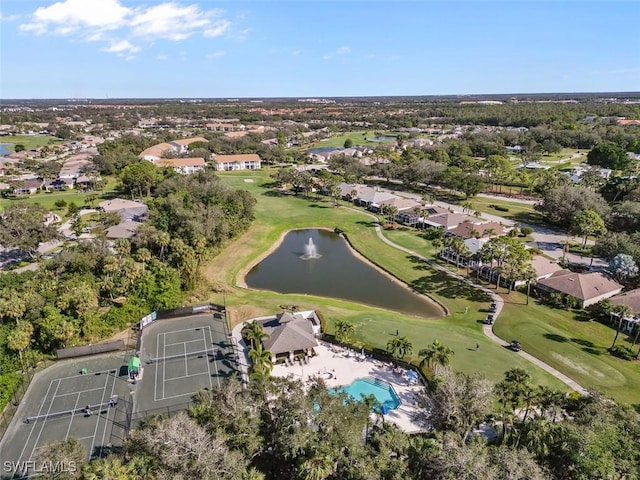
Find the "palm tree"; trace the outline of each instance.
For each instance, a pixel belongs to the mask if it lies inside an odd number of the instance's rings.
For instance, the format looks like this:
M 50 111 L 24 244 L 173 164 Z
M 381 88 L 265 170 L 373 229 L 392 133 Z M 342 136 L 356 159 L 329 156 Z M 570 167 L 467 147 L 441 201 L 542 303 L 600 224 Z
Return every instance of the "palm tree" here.
M 0 317 L 7 317 L 13 319 L 16 323 L 17 326 L 19 321 L 27 311 L 27 305 L 25 300 L 22 295 L 15 291 L 10 293 L 7 297 L 0 299 Z
M 164 252 L 166 247 L 170 244 L 171 238 L 170 233 L 163 231 L 158 231 L 154 239 L 155 244 L 160 248 L 160 259 L 164 261 Z
M 146 264 L 152 259 L 152 255 L 150 251 L 146 248 L 141 248 L 136 252 L 136 257 L 139 262 L 142 263 L 142 270 L 144 271 L 146 267 Z
M 450 248 L 456 255 L 456 264 L 457 268 L 460 268 L 460 260 L 461 256 L 465 256 L 469 254 L 469 250 L 464 241 L 461 237 L 455 236 L 450 236 L 444 239 L 444 245 Z
M 19 321 L 15 329 L 11 331 L 7 337 L 7 347 L 11 350 L 18 351 L 20 363 L 23 371 L 25 370 L 25 367 L 23 359 L 23 352 L 30 344 L 34 329 L 31 323 L 24 321 Z
M 252 362 L 252 371 L 263 375 L 268 376 L 273 368 L 272 353 L 268 350 L 264 349 L 261 343 L 258 343 L 256 347 L 249 350 L 249 356 Z
M 128 465 L 124 465 L 120 459 L 116 456 L 112 455 L 105 458 L 101 458 L 91 462 L 85 466 L 83 474 L 85 480 L 126 480 L 131 478 L 131 470 Z
M 334 462 L 329 455 L 322 453 L 317 453 L 312 457 L 303 462 L 298 476 L 300 480 L 323 480 L 332 475 L 334 471 Z
M 445 367 L 450 363 L 451 358 L 455 353 L 452 349 L 442 344 L 436 339 L 432 345 L 435 349 L 435 353 L 433 359 L 435 366 L 434 375 L 437 376 L 438 370 L 438 365 Z
M 461 204 L 464 213 L 467 213 L 472 211 L 473 209 L 473 205 L 471 202 L 467 201 Z
M 632 315 L 631 308 L 627 305 L 621 304 L 615 306 L 611 314 L 612 318 L 615 316 L 618 321 L 617 325 L 616 332 L 613 342 L 610 348 L 614 348 L 620 332 L 622 325 L 624 319 Z
M 355 333 L 355 329 L 352 323 L 341 320 L 337 320 L 335 326 L 335 337 L 338 342 L 343 343 L 347 342 L 351 336 Z
M 387 350 L 397 361 L 412 353 L 413 349 L 412 345 L 405 336 L 401 337 L 395 337 L 387 342 Z
M 242 334 L 245 339 L 250 342 L 251 348 L 255 348 L 259 343 L 260 345 L 263 338 L 267 338 L 270 336 L 264 332 L 262 325 L 254 321 L 255 322 L 249 322 L 244 325 L 241 331 Z
M 521 279 L 525 281 L 527 286 L 526 295 L 526 305 L 528 305 L 530 296 L 531 284 L 537 282 L 538 276 L 536 272 L 530 264 L 523 271 L 521 275 Z

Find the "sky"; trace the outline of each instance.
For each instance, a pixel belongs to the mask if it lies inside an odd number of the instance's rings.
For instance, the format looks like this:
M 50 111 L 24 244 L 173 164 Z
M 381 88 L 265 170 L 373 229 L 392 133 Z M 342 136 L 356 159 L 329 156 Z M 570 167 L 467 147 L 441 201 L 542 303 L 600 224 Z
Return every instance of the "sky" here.
M 640 1 L 503 1 L 357 0 L 253 0 L 61 0 L 57 1 L 1 0 L 0 5 L 0 99 L 37 98 L 211 98 L 368 96 L 640 91 Z

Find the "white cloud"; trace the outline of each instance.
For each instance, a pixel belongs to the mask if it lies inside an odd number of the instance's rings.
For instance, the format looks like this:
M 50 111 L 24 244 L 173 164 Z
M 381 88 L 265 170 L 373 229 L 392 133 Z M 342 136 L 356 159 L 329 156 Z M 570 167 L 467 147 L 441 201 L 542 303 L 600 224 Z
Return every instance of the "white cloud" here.
M 19 27 L 21 31 L 39 35 L 47 34 L 68 37 L 75 41 L 103 43 L 101 50 L 122 56 L 139 51 L 141 47 L 132 45 L 141 41 L 151 44 L 157 40 L 182 41 L 196 34 L 209 38 L 219 37 L 229 33 L 232 27 L 232 21 L 223 18 L 224 11 L 217 8 L 203 10 L 200 5 L 166 1 L 150 6 L 126 7 L 121 0 L 60 0 L 48 6 L 37 8 Z M 242 30 L 239 35 L 246 35 L 249 30 Z M 117 50 L 117 46 L 122 46 L 123 50 Z M 1 20 L 9 19 L 0 15 Z
M 351 48 L 347 46 L 342 46 L 335 50 L 335 51 L 328 54 L 326 54 L 321 58 L 324 60 L 329 60 L 333 58 L 335 56 L 342 55 L 346 55 L 351 53 Z
M 205 56 L 209 59 L 214 59 L 219 58 L 226 55 L 226 51 L 217 51 Z
M 206 37 L 217 37 L 223 34 L 228 31 L 231 26 L 231 22 L 227 20 L 218 20 L 208 28 L 204 30 L 203 35 Z
M 157 57 L 156 55 L 156 60 L 160 61 L 164 61 L 168 60 L 168 56 L 166 55 L 158 55 Z
M 183 40 L 189 37 L 197 31 L 207 26 L 211 23 L 206 14 L 201 11 L 197 5 L 192 5 L 184 6 L 173 3 L 164 3 L 152 7 L 137 13 L 131 22 L 132 33 L 137 36 L 153 38 L 162 38 L 177 41 Z
M 293 51 L 292 50 L 291 55 L 296 56 L 300 55 L 302 52 L 302 50 L 298 49 L 297 49 Z
M 132 10 L 120 4 L 118 0 L 64 0 L 53 4 L 47 7 L 40 7 L 32 14 L 30 22 L 20 25 L 21 30 L 41 35 L 47 33 L 51 25 L 58 28 L 63 27 L 65 32 L 74 31 L 83 28 L 92 28 L 110 30 L 124 26 L 127 18 Z
M 20 15 L 14 14 L 5 16 L 1 11 L 0 14 L 0 21 L 12 22 L 18 20 L 20 17 Z
M 120 56 L 129 56 L 134 53 L 140 51 L 140 47 L 136 46 L 132 44 L 127 40 L 122 40 L 117 42 L 113 42 L 108 46 L 101 50 L 109 53 L 114 53 Z

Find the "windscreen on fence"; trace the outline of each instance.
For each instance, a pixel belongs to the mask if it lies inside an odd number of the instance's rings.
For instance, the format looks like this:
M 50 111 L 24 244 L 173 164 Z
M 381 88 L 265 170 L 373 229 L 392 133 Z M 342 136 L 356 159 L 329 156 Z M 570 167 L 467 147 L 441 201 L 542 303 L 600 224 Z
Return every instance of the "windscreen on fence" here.
M 76 357 L 96 354 L 119 350 L 123 350 L 125 348 L 125 344 L 124 340 L 119 340 L 115 341 L 84 346 L 74 347 L 64 349 L 60 349 L 56 351 L 57 358 L 59 359 Z

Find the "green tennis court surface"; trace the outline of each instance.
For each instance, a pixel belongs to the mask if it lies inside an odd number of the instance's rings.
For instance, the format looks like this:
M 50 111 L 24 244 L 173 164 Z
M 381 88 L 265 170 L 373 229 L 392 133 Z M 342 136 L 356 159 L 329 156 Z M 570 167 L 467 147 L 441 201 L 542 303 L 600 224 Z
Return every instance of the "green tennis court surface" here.
M 128 396 L 131 386 L 127 381 L 126 370 L 121 368 L 123 358 L 121 353 L 61 361 L 37 374 L 33 381 L 0 445 L 0 463 L 3 467 L 2 478 L 22 478 L 34 473 L 29 470 L 39 463 L 39 452 L 46 444 L 65 440 L 71 437 L 78 439 L 83 446 L 88 459 L 108 454 L 111 449 L 120 446 L 123 440 L 126 402 L 119 401 Z M 15 475 L 7 469 L 9 465 L 15 471 Z M 79 373 L 86 368 L 87 374 Z
M 191 400 L 194 394 L 203 389 L 217 388 L 224 379 L 234 374 L 237 367 L 234 350 L 227 333 L 225 320 L 222 314 L 208 313 L 169 319 L 157 320 L 145 326 L 141 334 L 139 355 L 141 360 L 142 370 L 136 389 L 134 411 L 137 416 L 145 412 L 165 413 L 175 408 L 185 407 Z

